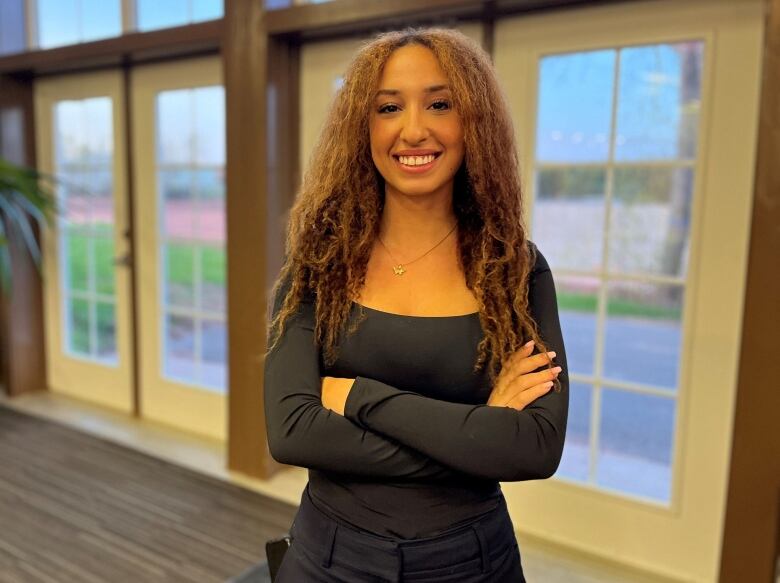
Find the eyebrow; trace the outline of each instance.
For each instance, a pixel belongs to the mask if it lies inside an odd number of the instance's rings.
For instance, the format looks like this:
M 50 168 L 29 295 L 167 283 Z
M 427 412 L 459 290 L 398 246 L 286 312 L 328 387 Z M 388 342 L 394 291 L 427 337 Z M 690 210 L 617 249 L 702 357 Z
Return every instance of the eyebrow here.
M 449 86 L 445 84 L 436 85 L 430 86 L 424 89 L 424 93 L 432 93 L 444 90 L 448 90 Z M 381 89 L 376 92 L 375 98 L 381 95 L 398 95 L 400 92 L 400 90 L 394 89 Z

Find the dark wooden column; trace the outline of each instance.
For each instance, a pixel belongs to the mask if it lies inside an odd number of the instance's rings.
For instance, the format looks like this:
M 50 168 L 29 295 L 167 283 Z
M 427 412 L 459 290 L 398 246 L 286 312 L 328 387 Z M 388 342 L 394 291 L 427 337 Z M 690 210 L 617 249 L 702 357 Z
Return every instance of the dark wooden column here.
M 259 478 L 269 478 L 280 466 L 271 457 L 268 450 L 263 405 L 263 361 L 269 292 L 277 275 L 283 255 L 283 228 L 287 210 L 294 195 L 295 162 L 297 158 L 297 50 L 291 43 L 276 41 L 266 34 L 261 0 L 227 0 L 225 6 L 225 34 L 222 47 L 226 98 L 227 152 L 227 241 L 229 358 L 228 465 L 230 469 Z
M 742 582 L 770 583 L 776 580 L 775 570 L 780 559 L 780 379 L 780 359 L 778 353 L 780 326 L 780 167 L 777 162 L 780 158 L 780 0 L 767 0 L 768 10 L 765 43 L 759 125 L 758 148 L 740 362 L 726 511 L 719 580 L 723 583 Z
M 0 294 L 0 373 L 6 393 L 11 396 L 46 389 L 46 367 L 44 347 L 43 303 L 41 278 L 25 246 L 20 241 L 10 240 L 9 245 L 12 267 L 12 291 L 10 295 Z M 2 75 L 0 79 L 0 156 L 14 163 L 35 167 L 34 116 L 32 78 L 27 77 L 14 77 Z M 40 245 L 40 232 L 35 228 L 35 233 Z

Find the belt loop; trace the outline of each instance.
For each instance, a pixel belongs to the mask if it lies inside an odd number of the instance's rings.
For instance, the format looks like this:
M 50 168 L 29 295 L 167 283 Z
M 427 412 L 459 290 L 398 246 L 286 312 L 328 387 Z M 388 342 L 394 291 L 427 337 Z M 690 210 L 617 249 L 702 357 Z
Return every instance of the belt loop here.
M 329 568 L 331 564 L 333 550 L 335 541 L 335 537 L 338 527 L 335 522 L 331 522 L 328 526 L 327 536 L 324 541 L 326 545 L 322 565 L 324 568 Z
M 492 569 L 487 542 L 480 523 L 472 526 L 473 529 L 477 537 L 480 548 L 482 560 L 482 573 L 489 573 Z
M 403 554 L 402 546 L 400 544 L 396 544 L 395 546 L 398 557 L 398 565 L 397 576 L 396 581 L 401 582 L 402 580 L 403 571 L 404 567 Z

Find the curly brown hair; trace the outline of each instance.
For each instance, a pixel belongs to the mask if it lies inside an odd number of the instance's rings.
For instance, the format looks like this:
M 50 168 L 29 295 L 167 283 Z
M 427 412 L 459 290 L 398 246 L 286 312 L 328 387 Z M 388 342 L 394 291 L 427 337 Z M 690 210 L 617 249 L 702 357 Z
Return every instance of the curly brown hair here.
M 310 160 L 288 223 L 285 260 L 273 290 L 273 298 L 286 289 L 280 308 L 269 325 L 270 352 L 276 344 L 289 317 L 293 315 L 306 293 L 314 296 L 316 320 L 314 336 L 327 366 L 335 361 L 341 333 L 354 333 L 362 318 L 346 331 L 352 302 L 364 284 L 370 253 L 379 229 L 384 203 L 384 180 L 373 163 L 370 146 L 369 117 L 383 67 L 393 51 L 405 45 L 418 44 L 431 50 L 448 78 L 452 92 L 453 107 L 460 115 L 464 129 L 465 157 L 454 178 L 453 207 L 458 224 L 459 257 L 467 285 L 477 299 L 484 336 L 478 346 L 478 356 L 474 366 L 475 373 L 487 364 L 489 377 L 493 382 L 508 357 L 531 338 L 540 352 L 548 351 L 528 310 L 528 278 L 535 261 L 535 247 L 527 241 L 522 208 L 522 192 L 511 116 L 488 54 L 477 43 L 458 31 L 440 28 L 411 28 L 381 34 L 362 46 L 347 69 L 342 86 L 335 97 Z M 558 379 L 553 390 L 561 391 Z

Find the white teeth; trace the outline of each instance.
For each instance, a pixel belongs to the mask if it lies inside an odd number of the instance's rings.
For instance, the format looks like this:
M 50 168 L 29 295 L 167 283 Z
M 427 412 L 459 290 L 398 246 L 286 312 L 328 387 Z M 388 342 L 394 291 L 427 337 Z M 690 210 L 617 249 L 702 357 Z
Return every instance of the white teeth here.
M 431 162 L 436 157 L 433 155 L 428 155 L 424 156 L 398 156 L 401 163 L 408 166 L 412 166 L 423 165 Z

